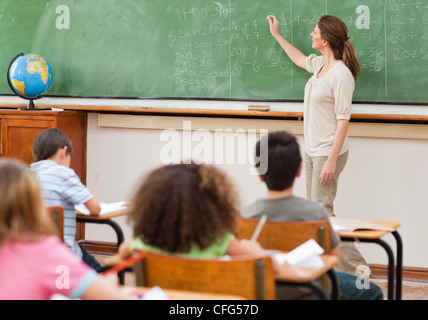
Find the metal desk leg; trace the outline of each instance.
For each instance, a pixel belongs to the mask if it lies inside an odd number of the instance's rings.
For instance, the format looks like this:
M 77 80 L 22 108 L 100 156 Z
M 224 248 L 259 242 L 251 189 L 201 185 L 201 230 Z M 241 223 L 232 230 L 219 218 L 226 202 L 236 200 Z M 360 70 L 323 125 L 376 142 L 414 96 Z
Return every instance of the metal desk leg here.
M 386 242 L 381 239 L 363 239 L 359 238 L 358 241 L 368 243 L 376 243 L 383 247 L 387 254 L 388 258 L 388 300 L 394 300 L 394 256 L 392 251 L 390 247 Z M 353 238 L 342 238 L 343 241 L 355 241 L 355 239 Z
M 119 248 L 120 244 L 124 241 L 124 237 L 123 232 L 120 226 L 114 221 L 110 219 L 102 220 L 94 220 L 77 218 L 77 222 L 87 223 L 104 224 L 110 225 L 114 230 L 116 234 L 117 238 L 117 248 Z
M 384 241 L 380 239 L 376 239 L 367 242 L 373 242 L 378 244 L 384 248 L 387 253 L 388 257 L 388 300 L 394 300 L 394 258 L 393 253 L 389 245 Z
M 396 274 L 397 272 L 396 279 L 396 289 L 395 296 L 396 300 L 401 300 L 402 298 L 402 277 L 403 257 L 403 247 L 401 238 L 398 232 L 394 231 L 392 234 L 396 240 L 397 246 L 397 253 Z
M 117 246 L 119 249 L 120 244 L 124 241 L 124 237 L 123 232 L 120 226 L 114 221 L 110 219 L 106 220 L 104 221 L 106 221 L 105 223 L 109 225 L 113 228 L 116 233 L 117 237 Z
M 338 279 L 335 271 L 333 270 L 335 269 L 330 269 L 327 273 L 327 274 L 331 281 L 332 290 L 331 297 L 332 300 L 340 300 L 340 288 Z
M 102 220 L 97 220 L 83 219 L 77 218 L 77 222 L 87 223 L 104 224 L 110 225 L 114 230 L 116 234 L 117 238 L 117 249 L 119 249 L 120 244 L 124 241 L 124 237 L 123 232 L 119 224 L 114 221 L 110 219 Z M 125 281 L 124 276 L 125 278 L 125 271 L 122 271 L 118 273 L 119 283 L 124 286 Z

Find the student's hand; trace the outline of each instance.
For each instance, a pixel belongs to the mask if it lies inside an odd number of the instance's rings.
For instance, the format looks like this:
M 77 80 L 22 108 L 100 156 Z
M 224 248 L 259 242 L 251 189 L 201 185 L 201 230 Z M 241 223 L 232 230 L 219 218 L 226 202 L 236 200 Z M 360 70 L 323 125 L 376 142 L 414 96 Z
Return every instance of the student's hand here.
M 131 245 L 134 239 L 132 238 L 131 238 L 127 240 L 123 241 L 119 247 L 118 252 L 118 257 L 123 261 L 131 257 L 132 255 Z
M 95 216 L 99 215 L 100 211 L 101 211 L 101 207 L 99 199 L 97 197 L 93 197 L 85 203 L 85 205 L 89 211 L 91 215 L 95 215 Z
M 274 255 L 271 255 L 272 266 L 274 274 L 280 273 L 279 272 L 280 266 L 278 262 L 275 258 Z
M 270 29 L 271 33 L 274 37 L 279 34 L 279 23 L 275 16 L 274 15 L 270 15 L 267 17 L 268 23 L 269 21 Z
M 239 255 L 258 254 L 265 252 L 264 251 L 262 247 L 258 242 L 245 239 L 241 239 L 233 238 L 229 243 L 228 248 L 227 246 L 226 254 L 227 254 L 231 256 Z
M 322 185 L 330 183 L 333 179 L 336 167 L 336 162 L 331 160 L 327 159 L 323 166 L 319 177 L 320 181 L 321 186 Z
M 233 256 L 237 255 L 260 254 L 266 254 L 266 252 L 260 244 L 259 242 L 245 239 L 239 239 L 235 238 L 231 240 L 227 249 L 227 254 Z M 274 254 L 269 257 L 271 258 L 273 271 L 275 274 L 279 272 L 280 267 L 277 261 L 274 257 Z
M 264 252 L 264 250 L 260 244 L 259 242 L 245 239 L 240 239 L 242 240 L 239 240 L 244 251 L 244 252 L 253 253 Z
M 106 258 L 103 264 L 106 266 L 114 266 L 119 264 L 125 261 L 124 258 L 123 260 L 119 254 L 114 254 L 116 255 L 112 255 Z

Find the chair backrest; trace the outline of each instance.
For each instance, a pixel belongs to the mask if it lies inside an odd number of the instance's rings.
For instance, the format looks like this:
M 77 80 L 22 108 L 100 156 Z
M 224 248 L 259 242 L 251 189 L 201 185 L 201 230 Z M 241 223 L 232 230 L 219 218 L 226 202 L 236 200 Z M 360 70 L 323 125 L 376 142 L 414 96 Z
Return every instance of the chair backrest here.
M 193 259 L 185 258 L 174 255 L 161 254 L 146 252 L 143 259 L 137 261 L 134 265 L 137 286 L 144 286 L 149 287 L 157 285 L 163 288 L 237 295 L 252 300 L 275 299 L 275 282 L 271 260 L 268 256 L 249 257 L 251 256 L 234 257 L 228 260 L 216 259 Z
M 331 251 L 331 231 L 329 222 L 324 220 L 318 220 L 316 221 L 266 221 L 257 240 L 261 244 L 263 248 L 268 249 L 287 251 L 291 251 L 292 250 L 309 239 L 314 239 L 324 250 L 328 255 Z M 250 239 L 260 220 L 256 219 L 243 217 L 241 216 L 238 221 L 238 227 L 235 234 L 237 238 L 244 239 Z
M 63 212 L 63 208 L 58 206 L 53 206 L 55 207 L 48 207 L 48 212 L 57 229 L 58 233 L 58 235 L 63 242 L 64 238 L 64 223 Z

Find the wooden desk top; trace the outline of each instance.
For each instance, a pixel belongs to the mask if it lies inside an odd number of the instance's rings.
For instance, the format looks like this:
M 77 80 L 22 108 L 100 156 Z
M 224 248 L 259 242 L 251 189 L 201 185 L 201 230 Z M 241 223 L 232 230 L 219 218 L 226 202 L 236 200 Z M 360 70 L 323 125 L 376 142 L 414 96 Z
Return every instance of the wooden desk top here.
M 117 217 L 121 216 L 126 215 L 129 213 L 129 209 L 128 208 L 126 209 L 120 210 L 106 214 L 100 215 L 101 216 L 89 215 L 83 214 L 76 211 L 76 216 L 78 219 L 87 220 L 106 220 Z
M 246 300 L 245 298 L 240 296 L 227 294 L 211 293 L 206 292 L 190 291 L 171 289 L 167 289 L 161 288 L 172 300 Z M 146 287 L 139 287 L 129 288 L 124 288 L 133 294 L 142 295 L 146 293 L 146 292 L 152 288 Z
M 320 256 L 324 264 L 322 268 L 293 267 L 286 263 L 282 264 L 280 267 L 279 273 L 275 275 L 275 279 L 280 282 L 299 283 L 306 283 L 314 280 L 318 278 L 325 273 L 331 269 L 338 263 L 339 259 L 337 256 L 324 254 Z
M 402 225 L 398 222 L 392 221 L 385 221 L 365 219 L 354 219 L 352 220 L 366 222 L 373 224 L 376 224 L 380 226 L 380 230 L 370 230 L 364 229 L 366 230 L 343 231 L 339 231 L 338 234 L 340 237 L 347 238 L 370 239 L 378 239 L 382 237 L 391 232 L 395 231 Z M 334 223 L 334 218 L 331 218 L 331 222 Z M 384 229 L 388 227 L 388 230 Z M 340 219 L 345 219 L 344 217 Z

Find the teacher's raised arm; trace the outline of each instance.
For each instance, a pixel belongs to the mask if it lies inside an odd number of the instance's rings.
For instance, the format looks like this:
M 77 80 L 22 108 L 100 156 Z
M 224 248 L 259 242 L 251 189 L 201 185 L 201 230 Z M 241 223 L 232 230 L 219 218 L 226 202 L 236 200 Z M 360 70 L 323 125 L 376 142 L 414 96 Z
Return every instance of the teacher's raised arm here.
M 305 64 L 307 56 L 303 54 L 300 50 L 295 47 L 285 39 L 279 34 L 279 23 L 277 19 L 274 15 L 269 15 L 267 18 L 270 26 L 270 30 L 272 35 L 278 42 L 289 57 L 296 65 L 306 70 Z

